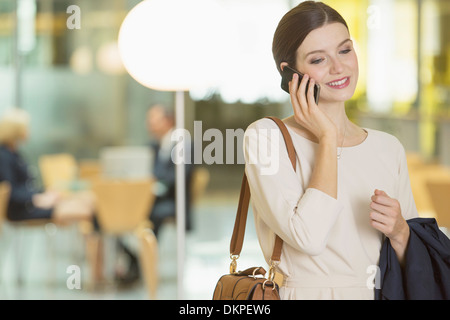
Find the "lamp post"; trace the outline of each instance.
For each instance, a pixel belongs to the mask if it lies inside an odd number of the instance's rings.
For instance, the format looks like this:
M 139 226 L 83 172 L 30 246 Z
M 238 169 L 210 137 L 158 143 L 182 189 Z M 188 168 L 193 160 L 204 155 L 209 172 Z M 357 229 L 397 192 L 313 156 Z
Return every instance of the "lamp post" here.
M 176 129 L 184 129 L 184 92 L 196 87 L 212 85 L 220 74 L 217 68 L 212 68 L 213 63 L 220 62 L 221 30 L 220 32 L 221 11 L 213 0 L 144 0 L 132 9 L 125 18 L 120 29 L 118 41 L 119 51 L 125 68 L 134 79 L 144 86 L 157 90 L 176 92 L 175 102 Z M 185 250 L 185 171 L 183 160 L 178 158 L 176 165 L 176 211 L 177 233 L 177 293 L 178 299 L 183 299 L 183 285 Z M 177 158 L 181 156 L 181 152 L 176 152 Z

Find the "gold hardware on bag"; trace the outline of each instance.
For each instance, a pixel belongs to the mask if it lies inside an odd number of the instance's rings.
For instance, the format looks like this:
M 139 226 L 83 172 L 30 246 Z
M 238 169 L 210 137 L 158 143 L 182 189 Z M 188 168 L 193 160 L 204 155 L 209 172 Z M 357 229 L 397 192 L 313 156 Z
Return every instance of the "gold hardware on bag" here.
M 234 274 L 236 273 L 237 263 L 236 261 L 239 257 L 239 255 L 230 255 L 230 259 L 232 259 L 231 263 L 230 264 L 230 274 Z
M 257 272 L 262 268 L 259 267 L 257 268 L 255 268 L 252 274 L 252 276 L 255 280 L 257 277 L 256 272 Z
M 274 281 L 275 276 L 276 272 L 276 268 L 280 262 L 281 261 L 276 261 L 270 260 L 270 266 L 268 276 L 268 280 L 272 282 Z
M 267 279 L 267 280 L 264 281 L 262 285 L 263 290 L 265 290 L 265 286 L 267 282 L 270 282 L 272 287 L 272 289 L 273 291 L 276 287 L 275 283 L 272 281 Z
M 265 280 L 262 286 L 264 290 L 267 282 L 270 282 L 272 287 L 272 290 L 274 290 L 276 286 L 274 280 L 276 272 L 276 268 L 280 261 L 276 261 L 270 260 L 270 266 L 268 275 L 267 280 Z

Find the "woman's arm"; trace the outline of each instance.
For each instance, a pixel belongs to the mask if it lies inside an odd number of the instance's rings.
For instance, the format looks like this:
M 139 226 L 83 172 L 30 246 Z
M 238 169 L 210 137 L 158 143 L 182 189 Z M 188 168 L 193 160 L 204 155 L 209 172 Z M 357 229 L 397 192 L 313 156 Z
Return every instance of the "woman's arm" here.
M 411 188 L 408 170 L 405 150 L 402 144 L 398 141 L 399 147 L 399 151 L 397 199 L 391 198 L 383 191 L 379 190 L 375 190 L 374 194 L 371 199 L 371 208 L 377 211 L 370 212 L 372 226 L 383 233 L 388 237 L 400 263 L 403 266 L 405 262 L 405 257 L 410 234 L 410 230 L 406 220 L 418 217 L 418 214 Z
M 335 138 L 330 139 L 325 137 L 324 139 L 320 140 L 319 147 L 315 164 L 308 187 L 318 189 L 336 199 L 337 199 L 337 159 L 336 142 Z

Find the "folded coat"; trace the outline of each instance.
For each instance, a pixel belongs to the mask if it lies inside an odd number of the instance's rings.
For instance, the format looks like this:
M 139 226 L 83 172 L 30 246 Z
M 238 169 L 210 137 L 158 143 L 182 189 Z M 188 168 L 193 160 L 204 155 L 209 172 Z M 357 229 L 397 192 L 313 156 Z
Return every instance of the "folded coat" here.
M 416 218 L 407 220 L 410 230 L 410 237 L 405 257 L 405 265 L 403 273 L 395 252 L 390 243 L 388 238 L 385 239 L 381 251 L 379 264 L 380 270 L 380 285 L 375 288 L 375 299 L 380 300 L 446 300 L 450 299 L 450 240 L 439 228 L 434 218 Z

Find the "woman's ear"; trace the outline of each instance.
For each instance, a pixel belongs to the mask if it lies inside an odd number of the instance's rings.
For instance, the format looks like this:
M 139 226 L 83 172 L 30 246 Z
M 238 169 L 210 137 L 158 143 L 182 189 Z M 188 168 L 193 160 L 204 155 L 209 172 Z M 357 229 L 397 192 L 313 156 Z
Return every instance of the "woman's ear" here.
M 286 62 L 281 62 L 280 65 L 281 70 L 283 71 L 284 67 L 288 65 L 288 63 Z

